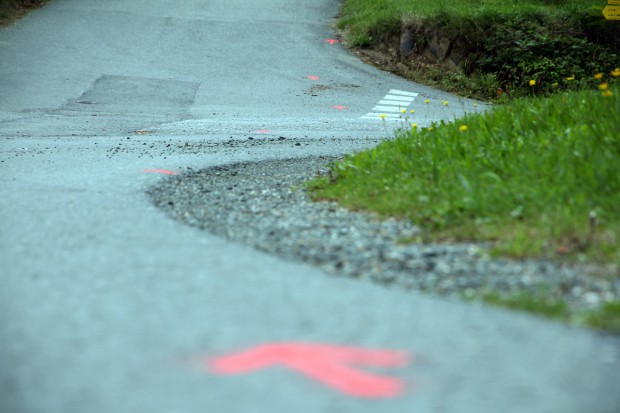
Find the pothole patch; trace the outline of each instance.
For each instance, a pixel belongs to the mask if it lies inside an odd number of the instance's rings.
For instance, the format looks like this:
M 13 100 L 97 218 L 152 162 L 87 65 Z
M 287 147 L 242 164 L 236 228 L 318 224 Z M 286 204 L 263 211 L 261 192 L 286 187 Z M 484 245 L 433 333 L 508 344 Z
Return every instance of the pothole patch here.
M 157 79 L 141 77 L 109 75 L 103 75 L 95 81 L 90 89 L 85 92 L 77 99 L 66 104 L 62 110 L 93 113 L 97 112 L 160 115 L 173 116 L 179 119 L 184 118 L 186 113 L 194 101 L 195 95 L 200 83 L 168 79 Z

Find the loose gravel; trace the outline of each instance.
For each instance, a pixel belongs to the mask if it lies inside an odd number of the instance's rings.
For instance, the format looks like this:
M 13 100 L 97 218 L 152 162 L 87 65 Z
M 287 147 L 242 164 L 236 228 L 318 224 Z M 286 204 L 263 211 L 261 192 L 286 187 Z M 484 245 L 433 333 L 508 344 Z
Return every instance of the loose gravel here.
M 191 170 L 164 180 L 148 191 L 154 203 L 175 219 L 223 237 L 290 260 L 300 260 L 317 266 L 329 273 L 370 280 L 403 288 L 451 296 L 477 297 L 489 292 L 510 295 L 525 291 L 536 295 L 565 301 L 573 311 L 595 309 L 607 301 L 620 299 L 620 279 L 616 276 L 605 276 L 599 268 L 560 265 L 549 261 L 515 261 L 491 258 L 483 244 L 403 244 L 401 240 L 414 238 L 421 230 L 409 222 L 393 219 L 381 220 L 369 213 L 349 211 L 332 202 L 312 202 L 307 195 L 303 184 L 318 174 L 327 174 L 329 164 L 334 158 L 320 157 L 316 158 L 280 160 L 222 166 L 196 171 Z

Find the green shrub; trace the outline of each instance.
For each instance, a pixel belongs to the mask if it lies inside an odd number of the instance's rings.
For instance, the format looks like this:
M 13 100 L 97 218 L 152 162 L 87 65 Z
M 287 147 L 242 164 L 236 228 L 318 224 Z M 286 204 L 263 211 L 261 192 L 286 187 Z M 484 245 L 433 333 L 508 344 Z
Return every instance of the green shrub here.
M 620 56 L 608 45 L 595 44 L 588 41 L 584 27 L 578 21 L 572 20 L 549 21 L 545 18 L 534 19 L 530 18 L 510 21 L 488 28 L 487 34 L 475 60 L 471 65 L 472 69 L 487 73 L 495 73 L 505 92 L 521 96 L 528 94 L 549 94 L 560 90 L 593 87 L 596 83 L 592 76 L 596 73 L 606 73 L 620 66 Z M 529 80 L 535 80 L 535 87 L 529 87 Z

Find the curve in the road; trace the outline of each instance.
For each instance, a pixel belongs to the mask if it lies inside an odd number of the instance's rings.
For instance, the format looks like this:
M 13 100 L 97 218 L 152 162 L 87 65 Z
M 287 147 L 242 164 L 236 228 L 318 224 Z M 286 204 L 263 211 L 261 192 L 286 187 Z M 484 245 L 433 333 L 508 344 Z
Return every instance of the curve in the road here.
M 13 413 L 124 412 L 330 412 L 518 412 L 539 413 L 583 411 L 617 412 L 620 357 L 617 341 L 588 332 L 498 310 L 383 288 L 363 281 L 330 276 L 313 266 L 281 259 L 176 222 L 153 206 L 144 191 L 172 172 L 183 173 L 236 164 L 261 166 L 260 161 L 339 155 L 377 144 L 399 123 L 364 118 L 392 89 L 419 95 L 407 106 L 419 124 L 456 117 L 474 108 L 473 103 L 404 80 L 362 64 L 336 41 L 330 27 L 341 3 L 335 0 L 245 0 L 137 1 L 58 0 L 0 32 L 0 411 Z M 288 368 L 224 377 L 204 370 L 204 359 L 276 343 L 310 343 L 366 349 L 400 349 L 416 356 L 413 364 L 388 374 L 408 384 L 401 396 L 367 402 L 327 388 Z

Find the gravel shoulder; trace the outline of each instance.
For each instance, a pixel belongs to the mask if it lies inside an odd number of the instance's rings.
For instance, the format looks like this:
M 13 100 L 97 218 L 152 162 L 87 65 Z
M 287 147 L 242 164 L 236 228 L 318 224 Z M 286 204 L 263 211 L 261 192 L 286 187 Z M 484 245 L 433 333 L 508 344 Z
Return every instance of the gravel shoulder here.
M 403 244 L 401 240 L 414 237 L 421 230 L 407 222 L 392 219 L 382 220 L 365 212 L 351 212 L 331 202 L 314 202 L 309 199 L 303 184 L 317 174 L 327 173 L 330 162 L 337 158 L 315 157 L 227 165 L 196 171 L 190 170 L 185 173 L 165 179 L 148 191 L 152 201 L 172 218 L 220 236 L 290 260 L 301 261 L 317 266 L 331 274 L 371 280 L 379 284 L 449 296 L 476 298 L 490 291 L 507 295 L 525 292 L 565 301 L 573 313 L 596 309 L 605 302 L 620 299 L 620 280 L 605 278 L 598 269 L 584 266 L 564 266 L 548 261 L 519 261 L 491 258 L 483 244 Z

